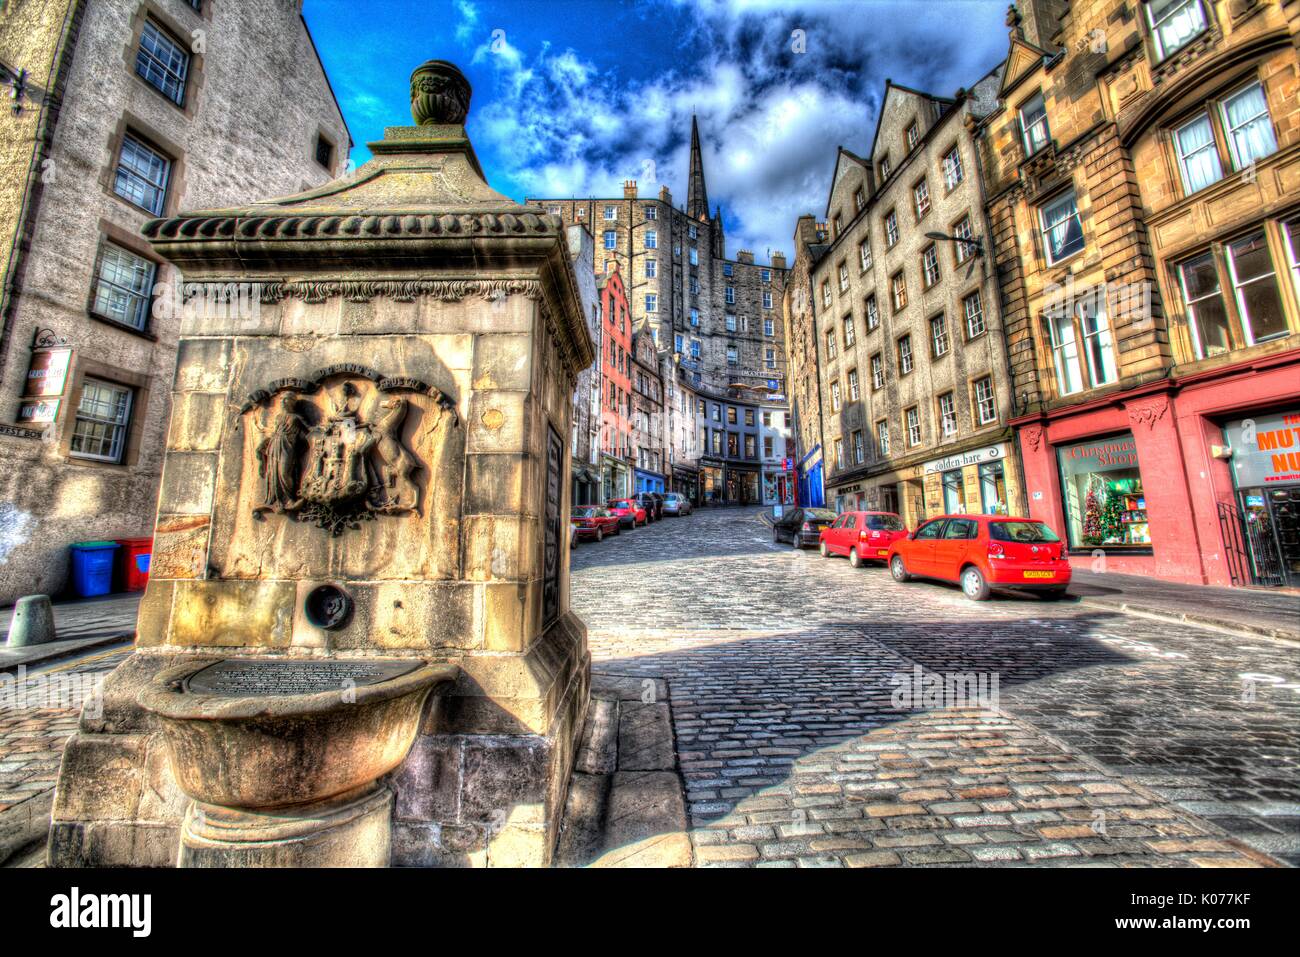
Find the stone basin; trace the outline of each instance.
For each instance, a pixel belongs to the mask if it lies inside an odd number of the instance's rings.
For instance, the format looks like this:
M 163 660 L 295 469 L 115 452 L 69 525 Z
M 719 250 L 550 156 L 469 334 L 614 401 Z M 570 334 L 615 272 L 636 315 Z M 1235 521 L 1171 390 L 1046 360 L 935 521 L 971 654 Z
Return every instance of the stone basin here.
M 180 789 L 197 801 L 225 808 L 262 810 L 310 804 L 364 789 L 398 766 L 413 744 L 428 697 L 436 689 L 447 690 L 459 674 L 455 665 L 435 666 L 420 660 L 264 658 L 193 662 L 162 670 L 137 696 L 138 704 L 158 717 Z M 328 690 L 309 690 L 330 683 Z

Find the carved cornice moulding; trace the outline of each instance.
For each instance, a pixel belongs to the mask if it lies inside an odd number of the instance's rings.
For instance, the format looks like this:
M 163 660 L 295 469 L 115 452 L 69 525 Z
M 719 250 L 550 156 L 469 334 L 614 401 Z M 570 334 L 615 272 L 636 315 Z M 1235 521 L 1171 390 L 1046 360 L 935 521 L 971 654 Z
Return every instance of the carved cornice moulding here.
M 384 297 L 399 302 L 410 302 L 424 295 L 447 303 L 475 297 L 490 302 L 514 295 L 520 295 L 535 301 L 542 299 L 542 286 L 540 280 L 525 278 L 467 278 L 354 280 L 334 279 L 299 281 L 271 281 L 258 283 L 260 302 L 274 304 L 289 299 L 299 299 L 309 303 L 320 303 L 338 295 L 348 302 L 364 302 Z M 207 283 L 217 286 L 247 280 L 213 279 Z
M 250 215 L 243 211 L 227 214 L 183 216 L 150 220 L 143 228 L 143 235 L 152 241 L 176 242 L 221 240 L 250 241 L 336 238 L 340 240 L 407 237 L 530 236 L 558 235 L 562 229 L 560 217 L 520 207 L 518 212 L 488 211 L 434 214 L 430 213 L 359 213 L 312 215 Z

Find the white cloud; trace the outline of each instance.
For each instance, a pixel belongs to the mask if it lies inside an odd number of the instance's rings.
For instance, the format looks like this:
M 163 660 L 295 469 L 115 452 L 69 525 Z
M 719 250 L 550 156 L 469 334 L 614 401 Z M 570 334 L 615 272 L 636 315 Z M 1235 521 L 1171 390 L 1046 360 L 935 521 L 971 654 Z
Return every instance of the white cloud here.
M 469 0 L 455 0 L 454 6 L 459 16 L 459 20 L 455 29 L 455 38 L 458 43 L 463 44 L 468 43 L 474 33 L 478 23 L 479 16 L 477 7 Z

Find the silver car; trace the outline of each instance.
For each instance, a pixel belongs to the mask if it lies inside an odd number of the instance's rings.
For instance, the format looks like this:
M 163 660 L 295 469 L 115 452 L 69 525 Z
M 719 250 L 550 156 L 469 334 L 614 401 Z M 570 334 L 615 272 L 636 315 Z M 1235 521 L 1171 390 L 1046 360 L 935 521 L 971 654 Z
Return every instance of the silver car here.
M 692 513 L 692 506 L 690 500 L 680 493 L 672 492 L 663 493 L 663 515 L 683 516 Z

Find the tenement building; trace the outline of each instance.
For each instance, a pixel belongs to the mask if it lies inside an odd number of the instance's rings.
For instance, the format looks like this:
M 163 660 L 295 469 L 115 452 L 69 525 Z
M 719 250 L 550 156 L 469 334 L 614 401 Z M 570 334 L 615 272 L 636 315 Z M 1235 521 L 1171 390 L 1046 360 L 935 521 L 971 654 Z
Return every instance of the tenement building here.
M 817 353 L 818 336 L 813 308 L 811 270 L 829 247 L 827 227 L 810 214 L 799 217 L 794 237 L 795 256 L 785 288 L 782 304 L 788 362 L 788 388 L 794 456 L 797 464 L 798 504 L 817 507 L 825 505 L 823 435 Z
M 634 328 L 646 322 L 659 351 L 675 356 L 687 388 L 756 407 L 767 402 L 785 406 L 786 357 L 780 307 L 787 271 L 784 254 L 772 252 L 769 265 L 757 262 L 751 250 L 738 250 L 734 259 L 727 258 L 721 209 L 710 210 L 698 124 L 692 123 L 687 199 L 684 208 L 674 206 L 671 192 L 663 186 L 656 197 L 641 197 L 636 181 L 626 181 L 621 198 L 531 198 L 527 201 L 561 217 L 566 224 L 588 224 L 595 239 L 598 273 L 618 268 L 622 276 Z M 726 488 L 749 488 L 748 479 L 728 482 L 718 475 L 719 501 L 741 501 L 726 496 Z M 759 501 L 757 470 L 753 480 L 754 495 L 746 501 Z
M 632 494 L 632 477 L 629 463 L 633 460 L 632 415 L 632 321 L 624 282 L 618 263 L 614 262 L 607 272 L 597 278 L 601 323 L 600 350 L 595 362 L 602 367 L 599 379 L 602 392 L 598 471 L 602 493 L 599 502 Z
M 815 322 L 827 498 L 839 510 L 862 508 L 897 511 L 911 528 L 930 516 L 948 513 L 1021 514 L 1025 508 L 1023 485 L 1010 440 L 1011 391 L 999 319 L 996 274 L 986 250 L 986 225 L 971 123 L 995 107 L 1000 68 L 949 99 L 887 82 L 871 148 L 866 158 L 840 149 L 826 210 L 830 244 L 811 267 L 811 314 Z
M 997 111 L 979 126 L 1016 397 L 1015 419 L 1033 515 L 1059 531 L 1074 553 L 1104 557 L 1108 570 L 1194 583 L 1296 585 L 1300 580 L 1300 75 L 1296 44 L 1300 4 L 1241 0 L 1075 0 L 1032 0 L 1009 12 L 1010 48 Z
M 174 295 L 178 278 L 139 235 L 146 221 L 187 208 L 218 207 L 321 185 L 343 169 L 352 143 L 296 0 L 268 0 L 255 4 L 203 0 L 81 1 L 0 4 L 0 71 L 9 82 L 7 105 L 0 116 L 0 229 L 4 266 L 0 300 L 0 540 L 0 605 L 27 593 L 64 591 L 71 542 L 150 535 L 154 521 L 182 311 Z M 258 309 L 257 296 L 239 294 L 224 307 Z
M 632 439 L 634 492 L 662 492 L 666 490 L 666 477 L 663 465 L 665 446 L 663 404 L 663 392 L 658 351 L 648 323 L 644 320 L 633 338 L 632 357 Z
M 591 234 L 585 226 L 575 225 L 567 228 L 566 232 L 570 257 L 574 268 L 577 289 L 597 357 L 596 361 L 578 375 L 573 397 L 573 419 L 570 445 L 571 457 L 571 504 L 603 504 L 598 458 L 600 450 L 602 375 L 604 368 L 600 349 L 603 333 L 594 267 L 594 248 Z

